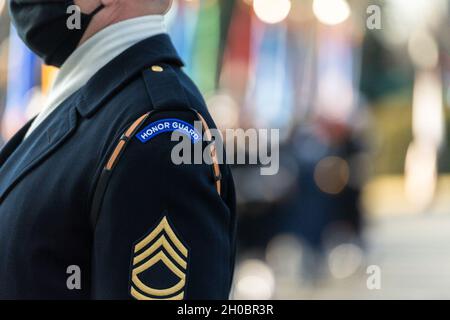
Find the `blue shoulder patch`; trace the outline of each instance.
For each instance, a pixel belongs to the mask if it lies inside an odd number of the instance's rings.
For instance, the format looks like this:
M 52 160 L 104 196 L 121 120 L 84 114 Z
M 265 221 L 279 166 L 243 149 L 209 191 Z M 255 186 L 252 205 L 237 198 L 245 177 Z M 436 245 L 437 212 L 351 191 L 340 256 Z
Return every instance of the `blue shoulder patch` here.
M 135 136 L 143 143 L 145 143 L 157 136 L 163 133 L 176 131 L 189 136 L 193 143 L 197 143 L 201 138 L 201 134 L 195 129 L 193 125 L 181 120 L 173 118 L 168 119 L 163 119 L 152 123 L 148 125 L 141 131 Z

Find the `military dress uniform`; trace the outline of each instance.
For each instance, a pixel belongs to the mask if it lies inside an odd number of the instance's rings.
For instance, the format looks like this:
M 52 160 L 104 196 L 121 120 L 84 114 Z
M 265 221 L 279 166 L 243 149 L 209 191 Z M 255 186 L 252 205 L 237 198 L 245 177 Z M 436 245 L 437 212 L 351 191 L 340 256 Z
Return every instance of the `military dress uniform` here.
M 171 150 L 177 142 L 171 140 L 170 126 L 192 128 L 184 132 L 195 132 L 194 121 L 201 121 L 203 136 L 215 127 L 199 91 L 181 69 L 182 63 L 167 34 L 160 34 L 138 43 L 121 54 L 96 73 L 86 85 L 72 95 L 53 112 L 24 140 L 31 121 L 10 140 L 0 153 L 0 299 L 227 299 L 231 285 L 234 263 L 235 231 L 235 198 L 232 178 L 228 166 L 221 164 L 173 164 Z M 81 285 L 76 288 L 67 285 L 73 265 L 80 269 Z M 170 127 L 156 133 L 153 129 L 162 123 Z

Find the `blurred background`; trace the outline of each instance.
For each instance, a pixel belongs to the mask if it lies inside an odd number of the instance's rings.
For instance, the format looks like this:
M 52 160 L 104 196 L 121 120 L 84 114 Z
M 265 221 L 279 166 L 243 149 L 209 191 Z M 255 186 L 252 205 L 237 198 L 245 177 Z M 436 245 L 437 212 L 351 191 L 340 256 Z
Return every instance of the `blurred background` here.
M 238 199 L 239 243 L 232 299 L 385 299 L 450 298 L 450 63 L 450 0 L 177 0 L 167 18 L 167 25 L 176 47 L 186 63 L 186 71 L 200 87 L 220 128 L 280 128 L 280 172 L 273 176 L 261 176 L 258 165 L 233 165 Z M 41 61 L 25 48 L 10 25 L 5 0 L 0 0 L 0 147 L 31 117 L 38 112 L 57 70 L 42 65 Z

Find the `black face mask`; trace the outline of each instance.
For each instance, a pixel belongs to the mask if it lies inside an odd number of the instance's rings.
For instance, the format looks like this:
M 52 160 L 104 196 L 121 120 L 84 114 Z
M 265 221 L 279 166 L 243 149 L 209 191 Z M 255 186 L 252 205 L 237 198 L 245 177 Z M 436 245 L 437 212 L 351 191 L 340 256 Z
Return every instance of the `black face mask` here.
M 74 12 L 67 13 L 67 8 L 74 4 L 74 0 L 9 0 L 11 19 L 20 37 L 30 49 L 43 59 L 46 64 L 60 67 L 75 50 L 93 17 L 105 6 L 101 5 L 90 14 L 80 14 L 81 28 L 70 30 L 67 26 L 68 19 Z

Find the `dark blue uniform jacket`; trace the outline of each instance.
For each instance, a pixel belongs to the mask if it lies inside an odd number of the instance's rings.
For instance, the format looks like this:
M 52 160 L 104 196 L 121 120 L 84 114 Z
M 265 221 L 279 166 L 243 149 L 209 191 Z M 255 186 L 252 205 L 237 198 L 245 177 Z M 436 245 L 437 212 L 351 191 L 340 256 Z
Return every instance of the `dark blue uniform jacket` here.
M 227 299 L 230 288 L 234 261 L 235 199 L 232 178 L 227 165 L 220 165 L 221 180 L 219 193 L 212 164 L 174 164 L 170 154 L 177 142 L 171 141 L 170 125 L 181 127 L 192 139 L 192 127 L 200 114 L 211 129 L 214 125 L 199 91 L 181 69 L 182 63 L 167 35 L 159 35 L 140 42 L 126 51 L 103 68 L 83 87 L 64 102 L 27 138 L 23 139 L 30 123 L 14 136 L 0 152 L 0 299 Z M 105 181 L 101 179 L 109 160 L 115 162 Z M 139 118 L 142 122 L 137 130 L 133 126 Z M 158 131 L 162 123 L 168 131 Z

